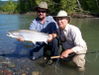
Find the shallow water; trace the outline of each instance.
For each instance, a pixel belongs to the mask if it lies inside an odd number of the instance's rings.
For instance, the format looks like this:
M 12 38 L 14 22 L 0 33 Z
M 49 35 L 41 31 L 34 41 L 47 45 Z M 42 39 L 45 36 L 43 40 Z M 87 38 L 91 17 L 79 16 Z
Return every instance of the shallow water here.
M 98 68 L 99 70 L 99 64 L 98 66 L 99 60 L 99 28 L 99 19 L 97 18 L 91 19 L 93 18 L 80 19 L 76 19 L 76 18 L 71 20 L 71 23 L 78 26 L 81 29 L 83 37 L 87 43 L 88 47 L 88 52 L 89 52 L 86 56 L 86 68 L 85 72 L 78 72 L 76 68 L 72 65 L 64 64 L 60 64 L 57 62 L 56 64 L 50 65 L 46 65 L 42 64 L 42 59 L 37 60 L 35 61 L 31 61 L 29 58 L 29 50 L 32 49 L 32 44 L 30 43 L 24 42 L 20 42 L 14 39 L 7 37 L 6 34 L 9 30 L 27 29 L 28 29 L 29 26 L 33 18 L 33 16 L 21 15 L 0 15 L 0 71 L 0 75 L 4 73 L 8 71 L 12 73 L 14 74 L 12 75 L 20 75 L 22 74 L 31 75 L 35 72 L 39 72 L 40 74 L 41 75 L 99 75 Z M 4 72 L 2 73 L 1 71 L 4 70 Z M 5 65 L 2 65 L 3 64 Z M 8 66 L 5 66 L 6 65 Z

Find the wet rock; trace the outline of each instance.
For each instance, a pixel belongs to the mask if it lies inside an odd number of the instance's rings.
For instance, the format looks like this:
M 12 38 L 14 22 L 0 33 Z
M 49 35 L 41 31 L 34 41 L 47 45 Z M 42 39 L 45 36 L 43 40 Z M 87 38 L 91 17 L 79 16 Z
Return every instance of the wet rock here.
M 8 58 L 5 57 L 4 59 L 4 56 L 2 60 L 2 57 L 0 57 L 0 61 L 1 59 L 0 64 L 0 75 L 43 75 L 37 70 L 40 70 L 41 72 L 42 68 L 41 65 L 40 67 L 38 63 L 42 63 L 42 59 L 36 61 L 32 61 L 28 58 L 10 58 L 6 57 Z
M 34 71 L 33 70 L 32 75 L 40 75 L 40 72 L 38 71 Z
M 1 70 L 0 73 L 0 75 L 14 75 L 12 74 L 14 73 L 9 70 Z
M 26 73 L 22 73 L 22 75 L 28 75 Z

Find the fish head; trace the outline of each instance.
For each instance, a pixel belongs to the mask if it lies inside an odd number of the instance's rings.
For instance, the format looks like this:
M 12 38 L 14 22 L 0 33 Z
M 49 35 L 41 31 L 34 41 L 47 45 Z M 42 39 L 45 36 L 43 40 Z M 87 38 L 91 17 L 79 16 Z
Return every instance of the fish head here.
M 8 31 L 7 36 L 14 38 L 17 38 L 19 35 L 19 33 L 14 31 L 15 32 L 9 32 Z

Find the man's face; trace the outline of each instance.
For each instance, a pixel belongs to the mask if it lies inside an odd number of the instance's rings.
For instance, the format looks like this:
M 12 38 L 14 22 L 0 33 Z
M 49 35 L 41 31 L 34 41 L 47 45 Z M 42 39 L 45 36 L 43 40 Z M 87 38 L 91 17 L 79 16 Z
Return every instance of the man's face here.
M 56 21 L 58 25 L 59 28 L 61 29 L 65 29 L 66 25 L 68 24 L 68 20 L 67 19 L 63 17 L 60 17 L 56 19 Z
M 46 10 L 39 10 L 38 9 L 37 14 L 40 19 L 44 19 L 46 16 Z

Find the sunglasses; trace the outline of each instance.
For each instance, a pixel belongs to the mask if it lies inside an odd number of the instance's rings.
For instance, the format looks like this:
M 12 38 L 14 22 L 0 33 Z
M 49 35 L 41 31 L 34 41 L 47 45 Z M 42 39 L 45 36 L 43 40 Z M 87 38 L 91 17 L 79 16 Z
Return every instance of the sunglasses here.
M 41 13 L 39 12 L 45 13 L 47 11 L 45 10 L 39 10 L 36 12 L 38 12 Z

